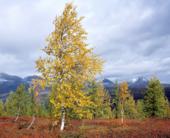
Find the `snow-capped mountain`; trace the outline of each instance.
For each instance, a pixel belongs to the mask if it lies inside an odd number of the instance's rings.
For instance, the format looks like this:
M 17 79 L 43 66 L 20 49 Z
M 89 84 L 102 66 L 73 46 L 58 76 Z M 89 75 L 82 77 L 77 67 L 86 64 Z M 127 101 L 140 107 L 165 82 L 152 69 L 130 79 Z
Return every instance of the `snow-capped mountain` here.
M 134 99 L 139 99 L 143 98 L 146 91 L 146 90 L 149 80 L 144 77 L 137 77 L 139 78 L 134 78 L 130 80 L 132 81 L 128 81 L 129 89 L 134 97 Z M 111 80 L 107 79 L 104 79 L 103 82 L 103 84 L 105 88 L 109 93 L 112 96 L 114 96 L 114 92 L 115 82 L 114 84 Z M 163 88 L 164 86 L 165 93 L 169 100 L 170 100 L 170 84 L 162 84 Z
M 139 78 L 133 78 L 132 81 L 128 82 L 129 86 L 129 87 L 138 88 L 146 88 L 148 84 L 148 80 L 146 78 L 142 77 L 137 77 Z

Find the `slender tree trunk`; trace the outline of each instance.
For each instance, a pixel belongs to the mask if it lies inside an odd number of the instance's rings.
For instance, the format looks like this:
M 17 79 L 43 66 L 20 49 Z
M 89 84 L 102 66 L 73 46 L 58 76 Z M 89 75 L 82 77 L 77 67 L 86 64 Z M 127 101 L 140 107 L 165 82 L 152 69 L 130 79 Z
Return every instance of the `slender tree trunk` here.
M 15 120 L 14 119 L 15 123 L 18 119 L 20 114 L 20 108 L 19 108 L 17 116 Z
M 122 106 L 121 113 L 121 122 L 123 125 L 124 121 L 124 110 Z
M 63 131 L 64 130 L 65 122 L 65 111 L 62 112 L 61 125 L 60 130 Z
M 35 116 L 33 115 L 32 121 L 31 124 L 26 128 L 29 129 L 30 129 L 34 123 L 35 121 Z
M 19 113 L 14 121 L 16 122 L 18 120 L 19 116 Z

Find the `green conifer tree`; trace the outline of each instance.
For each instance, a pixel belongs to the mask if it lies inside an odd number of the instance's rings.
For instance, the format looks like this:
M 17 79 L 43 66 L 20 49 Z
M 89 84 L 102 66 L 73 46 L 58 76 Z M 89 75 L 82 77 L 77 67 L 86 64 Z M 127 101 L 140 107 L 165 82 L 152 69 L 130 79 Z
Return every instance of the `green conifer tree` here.
M 161 85 L 160 81 L 156 78 L 152 78 L 149 82 L 148 86 L 147 91 L 144 98 L 144 110 L 147 116 L 149 117 L 153 116 L 158 117 L 165 117 L 167 115 L 167 111 L 166 104 L 167 106 L 167 101 L 165 96 L 163 87 Z
M 134 119 L 137 118 L 137 112 L 136 107 L 135 100 L 134 100 L 132 95 L 129 95 L 129 96 L 125 102 L 124 108 L 125 112 L 124 110 L 125 114 L 125 117 L 128 118 Z
M 164 99 L 166 100 L 165 105 L 166 111 L 165 112 L 165 116 L 166 118 L 170 118 L 170 105 L 167 97 Z
M 119 112 L 119 107 L 118 109 L 119 105 L 119 86 L 117 80 L 115 84 L 114 94 L 114 98 L 112 100 L 113 114 L 115 117 L 116 118 L 118 118 Z
M 142 119 L 146 118 L 145 117 L 144 109 L 144 105 L 143 100 L 138 100 L 136 105 L 137 113 L 137 118 Z
M 10 93 L 5 103 L 5 109 L 7 113 L 7 115 L 14 116 L 29 115 L 30 115 L 32 111 L 31 108 L 32 107 L 31 104 L 31 98 L 28 92 L 25 91 L 25 87 L 24 85 L 20 85 L 17 89 L 16 92 L 14 92 Z
M 0 100 L 0 116 L 4 115 L 4 107 L 3 102 L 4 101 Z
M 91 101 L 95 103 L 92 108 L 91 110 L 93 114 L 93 118 L 111 118 L 112 116 L 112 114 L 110 102 L 110 97 L 107 92 L 104 88 L 102 84 L 98 82 L 98 83 L 94 81 L 93 82 L 92 80 L 91 85 L 88 91 L 88 95 L 90 96 Z

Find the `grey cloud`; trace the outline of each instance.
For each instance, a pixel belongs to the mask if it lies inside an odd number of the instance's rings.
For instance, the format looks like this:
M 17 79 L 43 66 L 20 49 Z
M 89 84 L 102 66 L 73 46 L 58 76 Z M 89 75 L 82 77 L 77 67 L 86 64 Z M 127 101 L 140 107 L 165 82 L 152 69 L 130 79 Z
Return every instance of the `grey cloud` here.
M 88 0 L 84 1 L 74 0 L 74 4 L 77 5 L 77 9 L 80 15 L 82 15 L 86 17 L 83 23 L 88 33 L 88 42 L 94 49 L 95 53 L 101 56 L 105 61 L 104 70 L 102 76 L 120 80 L 123 79 L 128 79 L 139 76 L 147 76 L 156 75 L 163 81 L 169 82 L 170 68 L 169 56 L 170 50 L 170 30 L 169 26 L 170 22 L 170 14 L 169 10 L 170 6 L 170 0 L 163 1 L 159 0 L 154 1 L 148 0 L 110 0 L 106 1 Z M 32 73 L 32 74 L 36 73 L 34 66 L 35 66 L 34 61 L 42 54 L 41 50 L 46 44 L 45 39 L 53 29 L 53 25 L 52 23 L 56 15 L 60 14 L 67 0 L 42 0 L 32 1 L 34 0 L 26 1 L 17 0 L 15 1 L 1 1 L 0 4 L 1 11 L 0 16 L 0 58 L 4 59 L 0 61 L 0 66 L 2 66 L 0 72 L 5 72 L 25 76 Z

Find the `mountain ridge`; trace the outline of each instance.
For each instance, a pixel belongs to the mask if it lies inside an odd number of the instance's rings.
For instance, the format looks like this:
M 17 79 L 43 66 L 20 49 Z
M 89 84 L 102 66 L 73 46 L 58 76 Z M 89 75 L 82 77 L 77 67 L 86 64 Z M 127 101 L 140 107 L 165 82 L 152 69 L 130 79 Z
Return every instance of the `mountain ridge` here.
M 20 84 L 24 84 L 26 87 L 27 89 L 30 85 L 32 80 L 35 79 L 39 78 L 39 76 L 35 75 L 33 75 L 27 76 L 23 78 L 15 75 L 10 75 L 6 73 L 0 73 L 0 99 L 4 99 L 11 91 L 15 91 Z M 129 86 L 129 88 L 131 92 L 134 97 L 134 99 L 139 99 L 143 98 L 144 94 L 146 91 L 146 90 L 148 83 L 149 80 L 143 77 L 139 77 L 137 78 L 133 78 L 132 81 L 127 81 Z M 105 88 L 109 93 L 112 96 L 114 96 L 114 92 L 115 84 L 114 82 L 107 78 L 104 78 L 102 81 Z M 164 86 L 166 96 L 167 96 L 170 101 L 170 84 L 164 84 L 162 83 L 163 88 Z

